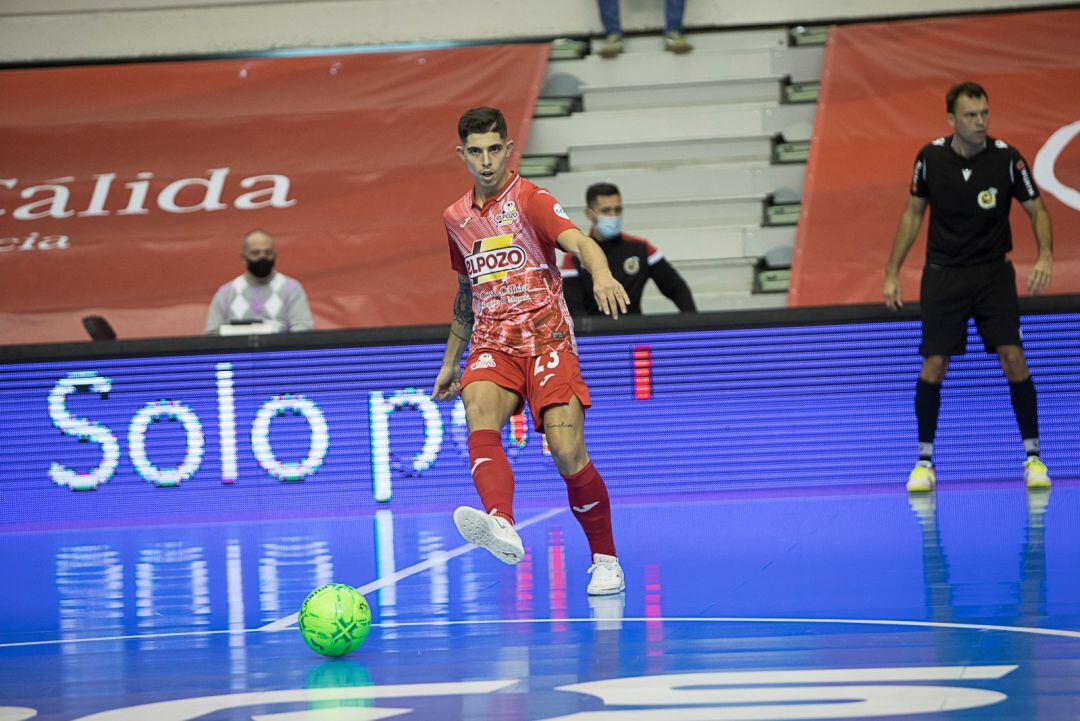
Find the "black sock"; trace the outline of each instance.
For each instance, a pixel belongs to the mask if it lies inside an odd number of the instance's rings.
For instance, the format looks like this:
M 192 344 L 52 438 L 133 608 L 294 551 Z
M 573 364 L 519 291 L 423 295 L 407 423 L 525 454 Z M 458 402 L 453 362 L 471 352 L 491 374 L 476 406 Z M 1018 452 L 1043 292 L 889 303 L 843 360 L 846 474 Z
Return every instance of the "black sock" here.
M 1035 387 L 1031 376 L 1021 381 L 1009 383 L 1010 393 L 1012 404 L 1026 452 L 1028 456 L 1039 456 L 1037 396 Z
M 932 459 L 933 447 L 939 417 L 941 384 L 928 382 L 919 377 L 916 385 L 915 402 L 915 410 L 917 418 L 920 460 L 930 461 Z

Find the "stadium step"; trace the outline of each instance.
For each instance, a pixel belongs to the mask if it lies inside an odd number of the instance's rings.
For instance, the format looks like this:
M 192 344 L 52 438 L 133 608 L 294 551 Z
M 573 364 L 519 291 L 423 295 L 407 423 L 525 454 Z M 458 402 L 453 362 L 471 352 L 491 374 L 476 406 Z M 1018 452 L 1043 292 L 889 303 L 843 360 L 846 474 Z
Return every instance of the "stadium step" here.
M 562 172 L 542 184 L 566 206 L 582 204 L 588 187 L 597 182 L 614 182 L 619 188 L 624 201 L 667 200 L 698 196 L 739 196 L 749 194 L 770 194 L 777 200 L 791 202 L 801 198 L 805 169 L 797 165 L 772 165 L 760 162 L 720 165 L 699 165 L 674 168 L 633 168 L 614 173 L 606 171 L 576 171 Z M 626 223 L 637 223 L 634 218 L 627 216 Z
M 673 108 L 700 105 L 712 105 L 724 103 L 775 102 L 780 98 L 782 77 L 776 76 L 762 78 L 757 76 L 748 78 L 715 80 L 683 80 L 647 85 L 586 85 L 581 88 L 583 108 L 587 110 L 604 110 L 654 108 L 668 110 Z
M 795 239 L 795 230 L 794 226 L 765 228 L 754 225 L 732 226 L 670 227 L 652 228 L 635 226 L 628 229 L 629 233 L 649 240 L 672 264 L 695 263 L 714 261 L 739 261 L 750 258 L 755 263 L 769 252 L 790 255 Z
M 720 291 L 752 292 L 753 288 L 754 268 L 758 259 L 751 257 L 740 258 L 717 258 L 675 261 L 672 263 L 693 290 L 702 294 Z
M 787 307 L 787 293 L 757 293 L 743 290 L 739 291 L 708 288 L 695 288 L 691 285 L 696 306 L 699 312 L 716 312 L 736 310 L 779 308 Z M 651 283 L 642 295 L 642 309 L 645 314 L 677 313 L 673 303 L 662 295 Z M 746 269 L 749 275 L 753 270 Z
M 756 224 L 739 226 L 660 227 L 652 228 L 635 226 L 627 226 L 627 232 L 648 239 L 672 262 L 697 261 L 709 259 L 758 258 L 777 248 L 793 248 L 795 239 L 795 226 L 761 227 Z
M 549 155 L 547 156 L 523 156 L 519 162 L 518 169 L 519 174 L 527 178 L 542 178 L 554 176 L 558 173 L 560 169 L 566 166 L 566 156 Z
M 796 48 L 764 48 L 729 51 L 698 51 L 680 56 L 664 52 L 658 47 L 655 53 L 631 53 L 612 60 L 590 55 L 580 60 L 560 62 L 549 66 L 544 88 L 560 82 L 557 78 L 570 77 L 583 86 L 602 87 L 656 85 L 679 81 L 683 82 L 732 81 L 790 76 L 793 82 L 819 81 L 824 49 L 818 47 Z M 562 95 L 567 93 L 542 92 L 541 95 Z
M 623 200 L 624 216 L 634 218 L 635 227 L 656 227 L 668 224 L 683 227 L 755 225 L 761 221 L 765 199 L 764 195 L 746 195 L 748 196 L 700 197 L 659 200 Z M 584 198 L 576 202 L 562 202 L 564 208 L 572 218 L 579 219 L 584 217 Z
M 782 96 L 782 84 L 789 82 L 810 82 L 819 80 L 823 54 L 822 47 L 804 48 L 764 48 L 725 52 L 695 52 L 685 56 L 675 56 L 664 52 L 627 54 L 613 61 L 591 56 L 578 61 L 551 64 L 540 95 L 547 97 L 582 96 L 584 108 L 588 110 L 627 108 L 665 108 L 737 102 L 779 102 Z
M 680 107 L 677 113 L 668 108 L 654 108 L 580 112 L 568 117 L 539 118 L 532 123 L 526 148 L 528 153 L 538 155 L 563 153 L 572 145 L 635 143 L 651 141 L 660 133 L 669 138 L 686 137 L 781 134 L 787 140 L 810 139 L 816 106 L 805 104 L 782 104 L 772 101 L 766 102 Z
M 660 138 L 644 142 L 576 144 L 569 148 L 569 166 L 575 170 L 621 169 L 647 166 L 655 168 L 659 167 L 698 164 L 712 164 L 745 161 L 768 161 L 772 155 L 773 137 L 766 135 L 723 137 L 712 136 Z
M 789 44 L 787 29 L 781 27 L 763 29 L 713 32 L 700 32 L 688 31 L 685 36 L 695 46 L 695 52 L 726 52 L 740 50 L 782 48 Z M 662 36 L 658 33 L 627 35 L 624 39 L 624 55 L 656 53 L 662 51 Z M 601 36 L 592 38 L 591 51 L 594 56 L 598 53 L 605 39 Z

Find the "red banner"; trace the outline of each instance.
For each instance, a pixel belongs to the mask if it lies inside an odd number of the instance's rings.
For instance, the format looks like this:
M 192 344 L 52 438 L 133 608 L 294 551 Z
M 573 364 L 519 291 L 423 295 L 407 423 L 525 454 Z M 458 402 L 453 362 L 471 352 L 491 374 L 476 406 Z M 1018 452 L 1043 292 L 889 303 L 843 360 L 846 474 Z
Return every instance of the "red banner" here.
M 1072 10 L 845 26 L 830 30 L 795 251 L 788 305 L 801 306 L 882 301 L 883 270 L 904 204 L 915 157 L 922 145 L 951 132 L 945 118 L 944 94 L 954 83 L 970 80 L 980 83 L 989 93 L 991 113 L 990 133 L 1019 149 L 1030 162 L 1052 219 L 1056 238 L 1051 293 L 1080 293 L 1080 113 L 1080 11 Z M 1024 287 L 1037 250 L 1027 214 L 1015 204 L 1011 218 L 1019 286 Z M 901 273 L 904 298 L 915 301 L 925 255 L 926 221 Z
M 469 106 L 492 105 L 502 108 L 520 150 L 547 65 L 547 45 L 519 45 L 347 56 L 162 63 L 0 72 L 0 289 L 0 344 L 85 339 L 79 318 L 92 313 L 104 314 L 122 338 L 201 334 L 210 302 L 218 286 L 242 272 L 241 238 L 249 230 L 262 227 L 277 239 L 278 269 L 304 283 L 317 328 L 447 323 L 456 282 L 449 265 L 441 212 L 470 186 L 469 175 L 455 153 L 457 117 Z

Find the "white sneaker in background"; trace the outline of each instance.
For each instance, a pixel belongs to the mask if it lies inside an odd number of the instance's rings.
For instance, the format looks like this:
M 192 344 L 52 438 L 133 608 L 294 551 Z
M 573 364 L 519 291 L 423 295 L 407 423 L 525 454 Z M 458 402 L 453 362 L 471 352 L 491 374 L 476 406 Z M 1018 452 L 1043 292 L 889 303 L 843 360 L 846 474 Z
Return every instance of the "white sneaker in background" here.
M 593 555 L 593 564 L 587 571 L 592 577 L 587 589 L 587 594 L 595 596 L 614 594 L 621 592 L 625 589 L 624 575 L 617 557 L 598 553 Z
M 494 515 L 494 508 L 491 514 L 487 514 L 477 509 L 463 506 L 456 509 L 453 516 L 455 524 L 463 538 L 470 543 L 484 548 L 506 564 L 515 565 L 524 558 L 524 549 L 521 539 L 511 523 L 502 517 Z

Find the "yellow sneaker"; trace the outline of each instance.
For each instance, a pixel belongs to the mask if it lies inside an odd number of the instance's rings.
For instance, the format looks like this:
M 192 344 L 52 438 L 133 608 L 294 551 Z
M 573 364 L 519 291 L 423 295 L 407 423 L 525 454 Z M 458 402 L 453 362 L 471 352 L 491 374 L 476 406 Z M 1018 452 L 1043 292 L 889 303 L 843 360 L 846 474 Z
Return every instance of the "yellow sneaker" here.
M 688 42 L 681 32 L 670 32 L 665 35 L 663 45 L 665 50 L 677 54 L 685 54 L 693 51 L 693 45 Z
M 928 492 L 933 490 L 935 486 L 936 480 L 935 472 L 932 463 L 925 461 L 919 461 L 910 474 L 907 483 L 907 492 L 914 493 Z
M 1044 489 L 1050 487 L 1051 482 L 1046 465 L 1041 460 L 1038 456 L 1029 456 L 1024 464 L 1024 476 L 1026 487 L 1030 489 Z
M 624 42 L 622 36 L 618 34 L 607 35 L 604 42 L 599 51 L 599 55 L 603 58 L 612 59 L 624 52 Z

